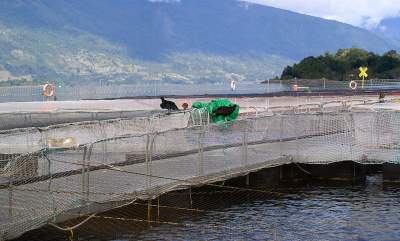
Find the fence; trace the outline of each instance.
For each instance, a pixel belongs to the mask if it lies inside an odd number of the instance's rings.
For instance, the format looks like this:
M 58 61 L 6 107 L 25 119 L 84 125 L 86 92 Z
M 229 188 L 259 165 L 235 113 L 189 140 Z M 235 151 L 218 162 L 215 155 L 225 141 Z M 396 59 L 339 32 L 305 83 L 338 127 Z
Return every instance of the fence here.
M 238 83 L 235 91 L 232 91 L 229 83 L 205 84 L 162 84 L 157 82 L 157 83 L 126 85 L 107 85 L 73 86 L 56 86 L 55 93 L 57 100 L 63 101 L 68 100 L 95 99 L 130 97 L 141 96 L 152 97 L 156 96 L 177 95 L 185 96 L 196 95 L 234 94 L 258 94 L 281 91 L 286 89 L 285 87 L 277 84 L 271 84 L 267 89 L 267 86 L 256 83 L 242 82 Z M 42 86 L 17 86 L 15 87 L 0 87 L 0 102 L 25 101 L 44 101 L 44 97 L 41 95 L 42 91 Z
M 226 82 L 213 84 L 172 84 L 157 82 L 153 82 L 145 84 L 125 85 L 115 85 L 111 84 L 105 85 L 95 85 L 75 87 L 69 86 L 56 86 L 55 94 L 58 100 L 104 99 L 107 98 L 116 98 L 142 96 L 150 97 L 172 95 L 184 96 L 199 95 L 234 94 L 259 94 L 272 93 L 284 91 L 293 91 L 293 86 L 297 85 L 299 91 L 330 91 L 351 90 L 347 81 L 338 81 L 323 79 L 312 80 L 306 79 L 294 79 L 292 80 L 270 80 L 263 84 L 252 82 L 238 82 L 234 91 L 230 87 L 230 83 Z M 0 87 L 0 102 L 27 101 L 44 101 L 42 94 L 42 86 L 16 86 L 14 87 Z M 371 79 L 363 82 L 357 79 L 358 89 L 373 90 L 400 89 L 400 80 Z
M 351 90 L 349 85 L 351 81 L 341 81 L 325 79 L 291 79 L 289 80 L 273 80 L 267 81 L 267 83 L 276 84 L 280 86 L 285 86 L 286 90 L 293 91 L 295 85 L 298 91 L 310 91 L 308 92 L 317 91 L 336 91 Z M 353 80 L 356 84 L 356 89 L 374 90 L 400 89 L 400 79 L 369 79 L 364 81 L 360 80 Z
M 74 147 L 62 148 L 44 148 L 20 155 L 9 155 L 7 163 L 3 164 L 3 171 L 0 177 L 1 184 L 0 195 L 0 232 L 3 239 L 13 238 L 25 232 L 50 223 L 55 223 L 75 218 L 90 219 L 92 213 L 97 213 L 130 204 L 136 200 L 144 200 L 153 199 L 168 191 L 212 183 L 266 168 L 294 162 L 324 164 L 344 160 L 352 160 L 363 163 L 398 162 L 399 158 L 398 146 L 400 133 L 400 113 L 387 111 L 381 112 L 364 112 L 342 111 L 327 112 L 315 111 L 305 113 L 295 112 L 258 117 L 250 117 L 236 122 L 217 125 L 209 124 L 203 114 L 193 114 L 182 122 L 190 121 L 190 125 L 185 128 L 170 129 L 161 124 L 158 128 L 136 129 L 146 121 L 131 121 L 125 125 L 123 119 L 104 123 L 104 127 L 88 125 L 89 130 L 82 133 L 96 138 Z M 67 127 L 82 131 L 81 125 L 72 125 Z M 120 124 L 124 127 L 118 128 L 121 132 L 116 131 L 115 126 Z M 57 131 L 56 127 L 48 131 Z

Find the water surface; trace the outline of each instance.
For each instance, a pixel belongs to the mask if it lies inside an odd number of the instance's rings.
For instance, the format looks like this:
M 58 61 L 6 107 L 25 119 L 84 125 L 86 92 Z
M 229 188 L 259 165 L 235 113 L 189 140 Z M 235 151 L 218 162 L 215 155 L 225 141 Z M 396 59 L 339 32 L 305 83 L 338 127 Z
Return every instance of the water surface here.
M 88 241 L 99 240 L 115 241 L 146 240 L 400 240 L 400 186 L 383 186 L 380 174 L 368 177 L 366 183 L 339 185 L 309 183 L 295 187 L 287 186 L 274 189 L 277 193 L 284 195 L 271 195 L 267 193 L 245 192 L 210 192 L 206 194 L 193 194 L 193 207 L 200 211 L 190 211 L 174 210 L 170 211 L 169 218 L 163 217 L 162 224 L 148 228 L 146 223 L 129 220 L 131 216 L 129 208 L 113 212 L 107 215 L 126 218 L 128 220 L 94 220 L 86 224 L 76 231 L 76 240 Z M 19 240 L 66 240 L 66 234 L 46 227 L 46 229 L 29 233 Z M 147 208 L 143 204 L 143 212 Z

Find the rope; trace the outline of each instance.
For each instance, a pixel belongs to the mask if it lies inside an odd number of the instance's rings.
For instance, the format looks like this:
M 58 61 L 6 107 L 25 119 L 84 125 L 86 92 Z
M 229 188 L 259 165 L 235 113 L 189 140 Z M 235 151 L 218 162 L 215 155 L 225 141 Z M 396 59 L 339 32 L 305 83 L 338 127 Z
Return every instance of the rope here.
M 68 238 L 69 238 L 69 241 L 74 241 L 74 234 L 73 229 L 70 229 L 70 234 Z
M 62 231 L 69 231 L 77 228 L 81 226 L 92 218 L 97 214 L 95 213 L 92 214 L 85 219 L 79 223 L 71 227 L 68 227 L 64 228 L 59 226 L 54 223 L 49 222 L 48 224 L 51 226 L 52 226 Z
M 94 213 L 90 215 L 85 219 L 79 223 L 71 227 L 67 227 L 63 228 L 54 223 L 49 222 L 48 224 L 51 226 L 56 228 L 62 231 L 70 232 L 69 235 L 69 239 L 70 241 L 74 241 L 74 234 L 73 230 L 80 227 L 81 226 L 93 218 L 98 214 L 96 213 Z M 125 204 L 120 205 L 116 207 L 114 207 L 114 209 L 118 209 L 132 204 L 137 200 L 133 200 Z M 70 212 L 70 215 L 77 215 L 75 214 L 71 214 Z M 79 215 L 81 217 L 85 215 Z
M 236 226 L 235 228 L 219 224 L 213 224 L 201 225 L 189 223 L 182 223 L 170 221 L 155 221 L 151 220 L 151 221 L 138 218 L 131 218 L 117 217 L 101 215 L 96 215 L 90 218 L 102 219 L 118 221 L 127 221 L 138 222 L 156 224 L 162 224 L 179 226 L 192 227 L 205 226 L 209 228 L 222 228 L 230 230 L 234 230 L 237 231 L 238 229 Z M 249 230 L 247 229 L 242 227 L 238 230 Z
M 51 226 L 62 231 L 69 232 L 68 237 L 69 241 L 74 241 L 74 232 L 73 230 L 81 226 L 92 218 L 95 217 L 96 213 L 93 214 L 89 216 L 85 219 L 79 223 L 74 226 L 70 227 L 66 227 L 64 228 L 57 225 L 53 223 L 47 223 Z
M 297 166 L 299 170 L 300 170 L 309 175 L 312 176 L 312 174 L 304 169 L 296 162 L 291 162 L 294 164 L 296 165 L 294 166 Z

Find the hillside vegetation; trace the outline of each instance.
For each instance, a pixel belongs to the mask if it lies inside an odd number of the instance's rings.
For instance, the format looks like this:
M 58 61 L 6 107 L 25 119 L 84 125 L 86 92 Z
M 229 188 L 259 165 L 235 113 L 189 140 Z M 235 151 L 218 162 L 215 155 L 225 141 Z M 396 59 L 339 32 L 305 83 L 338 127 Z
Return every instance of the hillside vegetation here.
M 326 51 L 335 51 L 340 48 L 358 47 L 381 53 L 394 48 L 393 44 L 371 32 L 345 24 L 237 0 L 196 0 L 164 1 L 134 0 L 42 0 L 38 1 L 26 0 L 1 0 L 0 5 L 0 84 L 9 84 L 53 81 L 63 84 L 72 84 L 103 81 L 125 83 L 159 80 L 178 83 L 209 82 L 225 81 L 233 73 L 249 81 L 262 80 L 280 74 L 285 66 L 306 56 L 320 54 Z
M 345 80 L 358 78 L 359 71 L 359 67 L 368 67 L 369 78 L 386 79 L 400 79 L 400 55 L 395 50 L 389 51 L 381 55 L 355 48 L 349 49 L 341 49 L 334 54 L 328 53 L 315 57 L 311 56 L 304 59 L 298 63 L 291 66 L 287 66 L 282 73 L 281 79 L 290 79 L 294 78 L 307 79 L 321 79 L 323 78 L 335 80 Z

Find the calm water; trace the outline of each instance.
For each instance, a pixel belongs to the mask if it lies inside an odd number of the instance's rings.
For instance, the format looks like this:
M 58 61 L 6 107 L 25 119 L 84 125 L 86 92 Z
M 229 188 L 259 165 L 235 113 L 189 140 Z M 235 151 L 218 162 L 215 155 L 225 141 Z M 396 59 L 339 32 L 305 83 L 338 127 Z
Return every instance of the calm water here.
M 392 187 L 382 187 L 380 177 L 369 177 L 366 185 L 362 185 L 342 187 L 326 187 L 322 186 L 306 187 L 300 187 L 297 192 L 292 189 L 280 190 L 284 192 L 291 193 L 281 198 L 269 199 L 234 205 L 225 209 L 217 210 L 222 212 L 211 212 L 197 219 L 189 221 L 193 226 L 187 227 L 161 226 L 144 233 L 136 238 L 143 240 L 157 240 L 161 239 L 174 240 L 295 240 L 400 240 L 400 188 Z M 224 227 L 214 228 L 206 228 L 214 225 Z
M 178 211 L 172 213 L 170 220 L 174 224 L 163 224 L 151 228 L 133 229 L 138 224 L 115 220 L 102 223 L 96 221 L 77 231 L 78 240 L 90 241 L 95 240 L 123 241 L 134 240 L 400 240 L 400 186 L 394 187 L 382 186 L 381 176 L 372 176 L 367 178 L 367 182 L 362 184 L 341 186 L 323 186 L 306 184 L 298 187 L 282 187 L 275 190 L 285 195 L 279 197 L 261 194 L 243 193 L 209 195 L 198 197 L 193 196 L 193 202 L 196 207 L 207 212 L 182 214 Z M 66 240 L 66 235 L 50 229 L 25 235 L 22 240 Z M 129 210 L 120 210 L 119 215 L 129 217 Z

